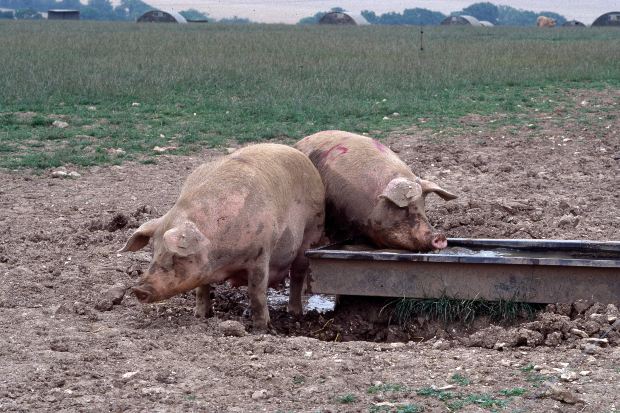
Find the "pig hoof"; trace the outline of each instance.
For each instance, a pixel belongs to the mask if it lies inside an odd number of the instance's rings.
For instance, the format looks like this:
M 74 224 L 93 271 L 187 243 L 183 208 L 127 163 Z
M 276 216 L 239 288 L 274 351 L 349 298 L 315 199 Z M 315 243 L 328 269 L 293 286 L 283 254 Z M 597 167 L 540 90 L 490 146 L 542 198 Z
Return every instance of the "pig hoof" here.
M 212 308 L 195 308 L 194 312 L 194 316 L 197 318 L 210 318 L 214 316 L 214 312 Z
M 268 328 L 267 324 L 261 324 L 259 325 L 253 325 L 252 329 L 252 333 L 255 334 L 264 334 L 268 332 Z

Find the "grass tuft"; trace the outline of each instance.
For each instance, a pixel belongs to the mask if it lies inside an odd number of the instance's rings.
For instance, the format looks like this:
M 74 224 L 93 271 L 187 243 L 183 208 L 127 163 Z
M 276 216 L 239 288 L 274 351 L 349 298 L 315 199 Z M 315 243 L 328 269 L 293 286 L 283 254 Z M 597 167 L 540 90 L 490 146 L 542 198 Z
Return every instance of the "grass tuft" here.
M 358 396 L 357 396 L 353 394 L 346 393 L 348 394 L 345 394 L 340 397 L 334 397 L 334 402 L 343 404 L 352 403 L 356 402 L 358 400 Z
M 392 306 L 391 316 L 395 318 L 400 325 L 409 325 L 415 317 L 421 316 L 429 319 L 441 321 L 445 327 L 448 323 L 459 322 L 467 325 L 472 323 L 475 318 L 481 316 L 488 316 L 491 321 L 503 325 L 513 323 L 520 318 L 532 319 L 537 311 L 542 310 L 542 306 L 519 301 L 515 298 L 509 299 L 500 299 L 496 301 L 488 301 L 481 299 L 459 299 L 448 297 L 444 291 L 439 298 L 423 298 L 419 299 L 409 298 L 400 298 L 390 301 L 385 307 Z

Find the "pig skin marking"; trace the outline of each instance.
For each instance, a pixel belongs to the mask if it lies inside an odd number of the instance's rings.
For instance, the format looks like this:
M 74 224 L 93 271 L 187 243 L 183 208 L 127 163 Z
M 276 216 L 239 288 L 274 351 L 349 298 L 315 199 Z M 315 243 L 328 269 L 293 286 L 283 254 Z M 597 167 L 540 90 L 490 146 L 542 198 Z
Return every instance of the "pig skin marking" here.
M 239 157 L 234 156 L 229 159 L 232 160 L 240 162 L 247 164 L 249 164 L 249 163 L 246 159 Z
M 385 154 L 388 154 L 388 151 L 386 147 L 381 143 L 377 141 L 373 141 L 377 149 L 381 152 Z
M 255 260 L 256 260 L 263 255 L 263 247 L 260 247 L 258 252 L 254 259 Z
M 258 227 L 255 233 L 255 235 L 259 235 L 263 230 L 264 228 L 264 224 L 261 222 Z
M 323 166 L 327 163 L 328 158 L 329 158 L 333 151 L 340 152 L 335 154 L 334 155 L 330 160 L 332 161 L 340 156 L 347 153 L 349 149 L 340 144 L 337 144 L 328 150 L 323 154 L 321 162 Z
M 160 265 L 156 263 L 154 263 L 150 266 L 149 270 L 149 274 L 154 274 L 158 269 L 160 270 L 165 274 L 169 273 L 168 272 L 168 271 L 165 267 Z

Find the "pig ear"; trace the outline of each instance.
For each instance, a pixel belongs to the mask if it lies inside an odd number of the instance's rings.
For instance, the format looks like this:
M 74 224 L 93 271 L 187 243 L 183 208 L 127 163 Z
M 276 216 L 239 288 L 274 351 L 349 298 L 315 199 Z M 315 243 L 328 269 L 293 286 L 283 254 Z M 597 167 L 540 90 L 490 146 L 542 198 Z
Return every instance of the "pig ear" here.
M 196 225 L 192 222 L 187 221 L 182 225 L 166 231 L 163 237 L 165 246 L 169 251 L 174 253 L 183 257 L 196 254 L 206 248 L 211 243 L 200 231 Z
M 408 206 L 412 201 L 422 195 L 422 188 L 418 183 L 405 179 L 394 179 L 388 184 L 383 192 L 379 196 L 379 198 L 386 198 L 401 208 Z
M 436 184 L 432 182 L 420 179 L 419 182 L 421 186 L 423 195 L 425 196 L 429 193 L 434 192 L 438 194 L 443 200 L 448 201 L 459 197 L 443 189 Z
M 160 226 L 162 218 L 158 218 L 146 222 L 139 227 L 130 238 L 122 249 L 118 251 L 119 253 L 129 251 L 137 251 L 148 245 L 150 239 L 158 228 Z

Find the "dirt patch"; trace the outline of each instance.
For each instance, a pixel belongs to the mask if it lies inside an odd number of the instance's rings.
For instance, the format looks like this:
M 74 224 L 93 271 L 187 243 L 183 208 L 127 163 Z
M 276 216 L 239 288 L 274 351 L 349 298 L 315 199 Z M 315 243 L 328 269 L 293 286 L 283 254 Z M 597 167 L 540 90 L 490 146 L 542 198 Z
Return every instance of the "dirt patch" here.
M 79 178 L 53 178 L 49 170 L 43 177 L 1 171 L 0 210 L 0 411 L 151 411 L 266 412 L 489 411 L 493 408 L 517 409 L 529 403 L 526 412 L 611 412 L 620 408 L 616 387 L 620 374 L 619 338 L 617 328 L 567 370 L 566 365 L 582 355 L 584 347 L 614 323 L 619 303 L 571 303 L 551 305 L 534 319 L 501 328 L 482 318 L 469 325 L 448 325 L 417 318 L 404 327 L 392 320 L 384 302 L 346 298 L 337 311 L 289 316 L 282 300 L 270 307 L 274 327 L 270 335 L 248 335 L 249 313 L 246 291 L 218 285 L 215 291 L 215 318 L 200 321 L 193 316 L 194 293 L 184 293 L 160 304 L 142 305 L 124 289 L 135 283 L 150 260 L 150 248 L 132 254 L 116 254 L 136 226 L 167 211 L 174 202 L 184 179 L 200 163 L 224 155 L 221 150 L 205 150 L 200 157 L 160 156 L 158 165 L 129 164 L 80 171 Z M 447 204 L 436 197 L 427 198 L 428 218 L 451 237 L 618 240 L 620 209 L 618 182 L 620 161 L 617 91 L 574 92 L 575 105 L 557 108 L 560 117 L 531 113 L 536 128 L 503 124 L 501 116 L 463 118 L 461 127 L 431 137 L 420 127 L 389 136 L 384 140 L 423 178 L 433 180 L 460 196 Z M 531 396 L 561 373 L 556 387 L 530 403 Z M 483 394 L 497 403 L 481 402 Z

